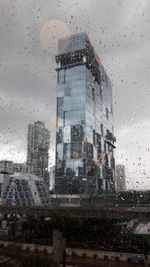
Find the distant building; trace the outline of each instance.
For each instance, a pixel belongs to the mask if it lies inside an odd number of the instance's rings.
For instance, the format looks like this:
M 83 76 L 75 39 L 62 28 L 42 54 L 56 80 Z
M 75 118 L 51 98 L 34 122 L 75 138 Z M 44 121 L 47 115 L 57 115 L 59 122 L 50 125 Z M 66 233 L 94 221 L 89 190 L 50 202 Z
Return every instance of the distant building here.
M 13 161 L 5 160 L 1 160 L 0 163 L 0 173 L 6 173 L 13 174 Z
M 48 153 L 49 147 L 50 135 L 49 131 L 45 127 L 45 126 L 44 122 L 38 121 L 33 124 L 28 125 L 28 132 L 27 151 L 27 167 L 30 173 L 42 178 L 47 185 L 48 187 L 49 181 L 48 162 Z
M 31 174 L 19 174 L 9 175 L 4 174 L 3 177 L 1 193 L 1 203 L 3 204 L 18 205 L 49 205 L 50 203 L 50 197 L 49 192 L 46 187 L 44 183 L 43 179 Z
M 126 189 L 126 181 L 125 170 L 125 166 L 121 164 L 117 164 L 119 165 L 116 165 L 116 190 L 119 191 L 125 191 Z
M 8 177 L 10 174 L 3 172 L 1 173 L 0 174 L 0 204 L 1 202 L 2 194 L 2 190 L 4 182 L 4 179 Z
M 57 80 L 58 84 L 57 101 L 57 110 L 56 161 L 56 168 L 55 191 L 58 194 L 100 194 L 103 192 L 114 192 L 114 186 L 115 167 L 114 160 L 114 147 L 115 139 L 113 129 L 112 89 L 110 80 L 86 33 L 78 33 L 71 36 L 67 42 L 63 39 L 59 40 L 59 52 L 56 57 L 57 67 Z M 62 49 L 64 42 L 68 44 L 62 53 Z
M 28 173 L 28 169 L 26 165 L 26 163 L 14 163 L 13 166 L 13 173 Z

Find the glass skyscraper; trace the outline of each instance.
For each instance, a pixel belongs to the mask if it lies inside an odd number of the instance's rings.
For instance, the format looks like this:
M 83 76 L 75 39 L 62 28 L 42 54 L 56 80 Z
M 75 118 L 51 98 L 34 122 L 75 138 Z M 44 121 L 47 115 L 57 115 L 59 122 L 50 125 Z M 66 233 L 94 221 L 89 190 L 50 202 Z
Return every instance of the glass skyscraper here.
M 59 40 L 59 52 L 56 57 L 57 67 L 57 80 L 58 84 L 57 103 L 57 116 L 56 151 L 56 168 L 55 191 L 59 194 L 100 194 L 103 192 L 110 192 L 114 191 L 114 175 L 115 171 L 114 152 L 113 153 L 115 138 L 113 132 L 112 90 L 111 83 L 86 33 L 78 33 L 71 36 L 68 40 L 64 39 Z M 61 51 L 64 46 L 64 42 L 66 45 L 65 51 Z

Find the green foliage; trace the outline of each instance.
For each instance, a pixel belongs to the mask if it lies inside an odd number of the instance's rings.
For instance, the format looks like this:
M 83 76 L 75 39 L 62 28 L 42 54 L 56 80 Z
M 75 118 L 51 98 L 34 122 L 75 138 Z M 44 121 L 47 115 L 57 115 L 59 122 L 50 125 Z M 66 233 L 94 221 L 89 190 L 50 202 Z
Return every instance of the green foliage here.
M 56 229 L 60 231 L 64 231 L 65 227 L 65 223 L 64 218 L 60 215 L 58 214 L 60 213 L 55 213 L 52 218 L 51 221 L 51 225 L 53 229 Z
M 147 235 L 143 236 L 143 238 L 145 246 L 145 253 L 147 254 L 150 249 L 150 235 Z
M 42 218 L 28 217 L 22 224 L 22 233 L 25 237 L 29 236 L 28 237 L 29 240 L 36 239 L 47 239 L 49 236 L 49 239 L 52 235 L 52 225 L 51 221 L 46 221 Z
M 112 219 L 104 220 L 93 218 L 86 218 L 64 217 L 60 216 L 59 212 L 56 212 L 48 221 L 43 218 L 32 217 L 28 217 L 22 224 L 21 235 L 22 237 L 21 241 L 33 243 L 38 244 L 52 245 L 52 240 L 53 228 L 63 232 L 64 236 L 66 240 L 66 246 L 75 247 L 85 248 L 89 248 L 94 249 L 107 247 L 107 244 L 111 248 L 113 245 L 116 246 L 116 240 L 121 240 L 123 233 L 128 233 L 127 225 L 122 219 L 118 220 Z M 149 250 L 150 246 L 150 239 L 146 238 L 148 239 L 142 240 L 135 240 L 139 248 L 140 246 L 145 253 Z M 9 252 L 13 254 L 13 247 L 10 247 Z M 47 253 L 46 251 L 42 253 L 47 259 Z M 14 234 L 14 238 L 19 235 Z M 18 254 L 20 254 L 19 247 L 18 249 Z M 37 254 L 37 251 L 33 252 Z M 18 241 L 16 238 L 16 242 Z M 127 238 L 130 239 L 130 237 Z

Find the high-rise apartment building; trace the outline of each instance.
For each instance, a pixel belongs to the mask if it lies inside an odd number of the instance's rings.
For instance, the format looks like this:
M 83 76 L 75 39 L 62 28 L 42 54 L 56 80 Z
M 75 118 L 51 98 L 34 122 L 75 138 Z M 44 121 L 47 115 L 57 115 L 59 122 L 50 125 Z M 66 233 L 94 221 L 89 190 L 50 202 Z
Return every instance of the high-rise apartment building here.
M 27 167 L 30 173 L 31 173 L 38 176 L 43 178 L 46 184 L 47 184 L 49 180 L 48 165 L 48 155 L 49 145 L 50 135 L 49 131 L 45 127 L 45 126 L 44 122 L 38 121 L 33 124 L 28 125 L 28 132 L 27 151 Z
M 94 49 L 88 37 L 84 32 L 78 34 L 74 34 L 67 40 L 61 39 L 58 44 L 60 53 L 56 56 L 58 89 L 57 96 L 57 122 L 56 145 L 56 168 L 55 189 L 56 193 L 63 194 L 101 194 L 103 191 L 111 193 L 114 189 L 114 174 L 115 170 L 114 157 L 114 145 L 115 139 L 113 131 L 112 87 L 110 81 L 101 62 Z M 67 45 L 64 52 L 61 52 L 65 42 Z
M 119 191 L 125 191 L 126 189 L 126 181 L 125 170 L 125 166 L 121 164 L 117 164 L 119 165 L 116 165 L 116 190 Z

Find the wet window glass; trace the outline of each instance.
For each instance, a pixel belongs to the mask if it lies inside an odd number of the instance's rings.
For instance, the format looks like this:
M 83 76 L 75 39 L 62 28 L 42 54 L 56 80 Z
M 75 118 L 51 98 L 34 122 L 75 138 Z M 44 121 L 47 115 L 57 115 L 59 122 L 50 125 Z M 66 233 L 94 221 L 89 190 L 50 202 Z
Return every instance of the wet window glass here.
M 0 264 L 8 260 L 8 266 L 31 266 L 51 266 L 91 267 L 96 266 L 149 266 L 150 236 L 149 208 L 150 202 L 150 170 L 149 166 L 150 156 L 150 113 L 149 102 L 150 92 L 149 87 L 150 61 L 149 50 L 150 4 L 148 0 L 43 0 L 2 0 L 0 4 L 0 163 L 0 253 Z

